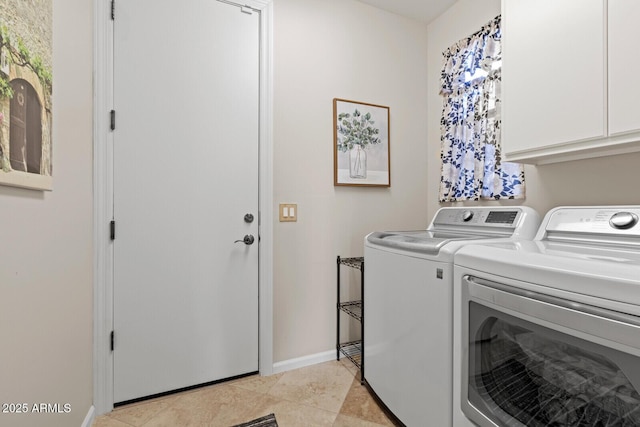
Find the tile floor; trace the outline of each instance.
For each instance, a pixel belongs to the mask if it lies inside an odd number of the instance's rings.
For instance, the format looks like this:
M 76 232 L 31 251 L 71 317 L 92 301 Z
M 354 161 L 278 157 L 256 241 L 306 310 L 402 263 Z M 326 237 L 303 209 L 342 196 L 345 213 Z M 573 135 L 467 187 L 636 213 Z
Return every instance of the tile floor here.
M 188 391 L 147 401 L 119 407 L 110 413 L 97 418 L 92 427 L 160 427 L 195 426 L 227 427 L 254 419 L 271 413 L 275 414 L 279 427 L 303 427 L 322 426 L 345 427 L 369 427 L 394 426 L 393 422 L 383 412 L 359 380 L 359 371 L 346 359 L 311 366 L 266 377 L 254 376 Z

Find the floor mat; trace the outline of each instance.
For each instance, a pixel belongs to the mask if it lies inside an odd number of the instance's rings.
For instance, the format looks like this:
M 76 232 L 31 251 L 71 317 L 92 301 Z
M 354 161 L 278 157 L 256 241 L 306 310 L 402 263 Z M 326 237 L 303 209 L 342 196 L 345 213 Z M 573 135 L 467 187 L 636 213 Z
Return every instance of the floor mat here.
M 278 427 L 278 425 L 274 414 L 269 414 L 269 415 L 250 421 L 245 423 L 239 424 L 232 427 Z

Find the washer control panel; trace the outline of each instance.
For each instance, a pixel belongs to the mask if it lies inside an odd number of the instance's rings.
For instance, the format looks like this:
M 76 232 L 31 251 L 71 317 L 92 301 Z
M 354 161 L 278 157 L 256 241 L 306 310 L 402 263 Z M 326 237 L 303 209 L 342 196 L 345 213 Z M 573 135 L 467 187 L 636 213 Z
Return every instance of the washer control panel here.
M 442 208 L 437 214 L 433 222 L 435 225 L 458 226 L 472 225 L 475 226 L 488 226 L 494 228 L 516 228 L 519 218 L 523 215 L 522 210 L 518 208 L 498 208 L 494 209 L 482 208 Z
M 517 206 L 444 207 L 439 209 L 427 229 L 430 232 L 464 233 L 475 236 L 504 237 L 509 237 L 525 239 L 531 239 L 535 236 L 540 224 L 540 217 L 536 211 L 528 206 Z

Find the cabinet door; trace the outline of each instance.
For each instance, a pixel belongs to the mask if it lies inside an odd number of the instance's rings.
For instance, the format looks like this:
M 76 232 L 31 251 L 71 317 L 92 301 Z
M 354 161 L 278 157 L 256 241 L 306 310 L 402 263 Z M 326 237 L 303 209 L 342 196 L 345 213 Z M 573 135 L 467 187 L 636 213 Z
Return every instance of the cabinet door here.
M 502 82 L 503 116 L 502 145 L 508 160 L 532 162 L 564 152 L 574 150 L 576 141 L 587 141 L 605 136 L 605 0 L 503 0 L 502 6 L 503 32 L 503 78 Z
M 638 102 L 640 98 L 640 83 L 638 79 L 640 72 L 640 58 L 638 54 L 638 40 L 640 40 L 640 0 L 609 0 L 608 52 L 609 60 L 609 131 L 611 135 L 615 135 L 640 130 L 640 118 Z

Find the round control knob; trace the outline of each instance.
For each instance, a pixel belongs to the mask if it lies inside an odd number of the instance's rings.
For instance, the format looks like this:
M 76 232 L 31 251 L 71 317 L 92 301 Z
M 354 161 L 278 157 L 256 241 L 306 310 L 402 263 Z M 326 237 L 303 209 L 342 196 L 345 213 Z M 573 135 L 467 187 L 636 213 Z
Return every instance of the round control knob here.
M 462 217 L 463 221 L 466 222 L 470 221 L 473 218 L 474 214 L 472 211 L 468 210 L 467 210 L 463 212 Z
M 613 228 L 620 229 L 628 229 L 634 227 L 638 222 L 638 217 L 635 213 L 629 212 L 619 212 L 610 217 L 609 223 Z

